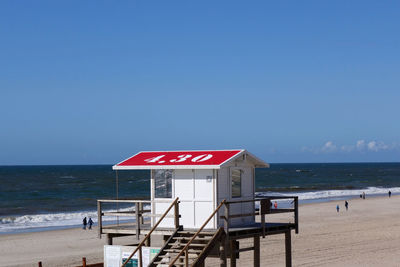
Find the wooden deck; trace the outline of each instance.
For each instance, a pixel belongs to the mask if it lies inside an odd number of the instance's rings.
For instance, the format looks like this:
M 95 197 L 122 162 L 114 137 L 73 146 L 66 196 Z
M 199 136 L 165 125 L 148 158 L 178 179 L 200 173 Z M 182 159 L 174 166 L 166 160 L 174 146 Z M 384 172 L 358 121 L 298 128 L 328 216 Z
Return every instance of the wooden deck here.
M 144 204 L 151 204 L 151 201 L 139 200 L 98 200 L 99 238 L 104 234 L 107 235 L 107 244 L 112 245 L 112 239 L 120 236 L 135 235 L 138 242 L 135 251 L 130 255 L 129 259 L 137 252 L 139 256 L 139 262 L 141 262 L 143 246 L 150 246 L 151 241 L 150 234 L 163 236 L 164 244 L 158 256 L 154 259 L 153 266 L 157 266 L 167 260 L 169 266 L 189 266 L 191 251 L 198 251 L 198 244 L 203 246 L 201 252 L 196 254 L 190 265 L 202 267 L 206 257 L 220 256 L 221 267 L 227 267 L 227 257 L 230 257 L 230 267 L 236 267 L 236 259 L 241 252 L 254 251 L 254 267 L 260 267 L 260 238 L 268 235 L 285 234 L 285 245 L 286 267 L 292 266 L 291 251 L 291 231 L 298 233 L 298 196 L 288 197 L 273 197 L 248 200 L 230 201 L 223 200 L 208 218 L 200 228 L 190 228 L 180 225 L 179 198 L 175 199 L 163 214 L 153 214 Z M 247 202 L 258 202 L 259 208 L 247 211 L 249 213 L 230 213 L 232 205 Z M 105 211 L 102 206 L 108 202 L 116 203 L 121 202 L 135 205 L 132 210 Z M 292 206 L 288 208 L 272 208 L 271 199 L 293 199 L 290 203 Z M 219 215 L 221 225 L 216 229 L 204 229 L 210 220 Z M 237 226 L 235 220 L 245 217 L 252 217 L 253 223 Z M 239 239 L 253 239 L 253 246 L 240 248 Z M 164 218 L 173 218 L 173 223 L 168 227 L 157 227 Z M 111 216 L 115 218 L 116 224 L 103 224 L 102 216 Z M 290 218 L 282 217 L 278 213 L 288 213 L 294 216 Z M 134 219 L 133 221 L 128 219 L 120 221 L 119 217 L 129 217 Z M 152 227 L 151 218 L 159 218 Z M 176 254 L 173 259 L 169 256 L 172 250 Z M 179 250 L 172 245 L 179 241 Z M 217 213 L 222 206 L 221 212 Z M 208 234 L 213 238 L 207 237 Z M 138 241 L 143 237 L 142 241 Z M 196 242 L 204 242 L 199 244 Z

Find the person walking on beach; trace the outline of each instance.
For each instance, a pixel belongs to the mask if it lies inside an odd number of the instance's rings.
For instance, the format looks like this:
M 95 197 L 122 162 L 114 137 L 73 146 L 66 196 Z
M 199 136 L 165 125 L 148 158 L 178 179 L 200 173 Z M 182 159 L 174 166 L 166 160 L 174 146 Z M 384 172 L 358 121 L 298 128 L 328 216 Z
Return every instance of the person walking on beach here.
M 391 191 L 389 189 L 388 195 L 390 199 L 391 196 Z
M 348 209 L 348 203 L 349 202 L 345 201 L 345 206 L 347 212 Z
M 88 218 L 84 217 L 83 222 L 83 229 L 86 230 L 87 223 L 87 219 Z
M 362 193 L 362 198 L 365 199 L 365 192 Z
M 337 212 L 339 212 L 339 205 L 336 206 Z
M 90 231 L 92 229 L 93 221 L 91 217 L 90 217 L 88 221 L 89 229 Z
M 276 200 L 274 203 L 274 208 L 277 209 L 277 205 L 278 207 Z

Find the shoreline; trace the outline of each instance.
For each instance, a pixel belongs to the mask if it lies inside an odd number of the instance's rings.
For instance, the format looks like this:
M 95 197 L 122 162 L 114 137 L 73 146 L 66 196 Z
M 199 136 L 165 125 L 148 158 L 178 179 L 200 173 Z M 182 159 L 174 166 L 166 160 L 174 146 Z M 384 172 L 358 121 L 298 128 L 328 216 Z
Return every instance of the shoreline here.
M 400 238 L 400 213 L 397 212 L 400 205 L 400 195 L 390 197 L 369 197 L 364 200 L 357 198 L 349 199 L 349 211 L 345 210 L 342 201 L 333 200 L 328 202 L 300 204 L 299 209 L 300 233 L 292 235 L 293 265 L 297 266 L 301 265 L 310 266 L 379 266 L 396 266 L 397 261 L 393 255 L 400 255 L 400 248 L 397 243 Z M 44 266 L 69 266 L 81 264 L 82 257 L 86 257 L 88 263 L 103 262 L 103 247 L 106 243 L 106 238 L 98 239 L 96 226 L 91 230 L 84 230 L 80 228 L 74 228 L 48 231 L 0 235 L 0 266 L 36 266 L 40 260 Z M 271 266 L 284 266 L 284 238 L 282 234 L 261 239 L 261 264 Z M 238 260 L 238 266 L 252 265 L 252 252 L 244 252 Z M 116 238 L 114 244 L 121 245 L 132 243 L 132 237 Z M 207 260 L 206 266 L 218 266 L 219 260 L 212 258 Z M 338 214 L 335 209 L 338 202 L 342 207 Z M 247 241 L 240 245 L 245 248 L 252 241 Z
M 81 218 L 75 220 L 80 222 L 78 223 L 63 225 L 41 226 L 35 226 L 27 228 L 22 228 L 14 230 L 8 231 L 2 231 L 0 228 L 0 236 L 13 234 L 30 233 L 40 232 L 53 231 L 68 229 L 78 229 L 82 227 L 81 223 L 80 223 Z M 299 205 L 305 205 L 319 203 L 325 203 L 335 201 L 339 201 L 359 199 L 359 196 L 355 195 L 349 195 L 345 196 L 335 196 L 324 198 L 307 199 L 299 200 Z M 86 214 L 92 214 L 91 218 L 92 217 L 95 221 L 94 226 L 98 225 L 97 224 L 97 216 L 92 215 L 98 211 L 96 210 L 85 210 L 83 211 L 66 212 L 65 214 L 72 214 L 76 213 L 83 217 Z M 383 197 L 387 196 L 387 193 L 381 193 L 375 194 L 366 195 L 367 198 L 376 198 Z M 16 217 L 31 216 L 46 216 L 50 214 L 31 214 L 29 215 L 11 215 Z M 392 196 L 399 196 L 400 194 L 392 192 Z M 272 195 L 277 195 L 281 196 L 283 194 L 281 193 L 270 194 Z M 386 191 L 392 188 L 385 188 Z M 107 222 L 103 222 L 103 224 L 107 224 Z M 295 193 L 289 195 L 296 195 Z M 320 192 L 319 190 L 314 192 Z M 309 191 L 304 193 L 310 193 Z M 288 196 L 289 194 L 284 193 Z

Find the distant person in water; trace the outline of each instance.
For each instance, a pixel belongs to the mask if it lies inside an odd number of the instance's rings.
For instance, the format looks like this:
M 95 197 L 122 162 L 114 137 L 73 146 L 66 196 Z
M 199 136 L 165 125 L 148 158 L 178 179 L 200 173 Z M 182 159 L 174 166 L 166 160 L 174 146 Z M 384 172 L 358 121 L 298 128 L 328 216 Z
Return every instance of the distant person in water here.
M 274 203 L 274 207 L 276 210 L 278 206 L 276 200 Z
M 88 218 L 84 217 L 83 222 L 83 229 L 86 230 L 87 223 L 87 219 Z
M 339 212 L 339 208 L 340 209 L 338 204 L 336 207 L 337 212 Z
M 93 222 L 92 218 L 89 218 L 88 222 L 89 228 L 90 231 L 92 228 Z
M 391 196 L 391 191 L 389 189 L 388 195 L 390 199 Z
M 347 212 L 348 209 L 348 205 L 349 205 L 347 201 L 345 201 L 345 206 Z

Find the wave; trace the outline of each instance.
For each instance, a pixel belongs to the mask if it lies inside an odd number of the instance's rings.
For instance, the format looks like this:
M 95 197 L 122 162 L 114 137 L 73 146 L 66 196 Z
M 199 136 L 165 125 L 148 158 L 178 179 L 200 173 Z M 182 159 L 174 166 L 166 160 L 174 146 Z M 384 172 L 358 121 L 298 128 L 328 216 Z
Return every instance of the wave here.
M 96 225 L 97 223 L 97 211 L 82 211 L 78 212 L 57 213 L 41 214 L 30 215 L 12 216 L 6 216 L 0 217 L 0 233 L 25 232 L 30 231 L 34 231 L 45 228 L 63 228 L 76 227 L 82 224 L 82 221 L 84 217 L 90 218 L 90 216 Z M 116 216 L 107 216 L 103 218 L 103 222 L 111 222 L 116 220 Z M 132 209 L 120 209 L 120 211 L 124 211 L 133 210 Z M 109 211 L 117 211 L 114 209 L 110 209 Z M 150 208 L 146 205 L 145 205 L 144 208 Z
M 298 196 L 300 201 L 311 200 L 327 200 L 348 197 L 356 197 L 364 193 L 368 196 L 372 196 L 383 195 L 387 194 L 389 190 L 394 194 L 400 194 L 400 187 L 385 188 L 379 187 L 369 187 L 364 189 L 358 189 L 336 190 L 329 190 L 313 191 L 289 193 L 290 192 L 257 192 L 256 195 L 259 196 L 291 196 L 295 195 Z

